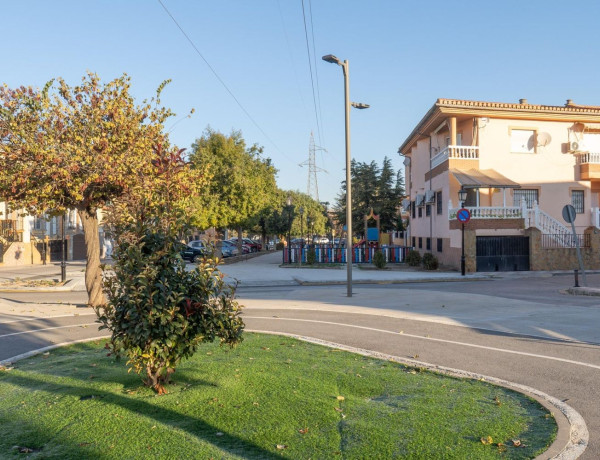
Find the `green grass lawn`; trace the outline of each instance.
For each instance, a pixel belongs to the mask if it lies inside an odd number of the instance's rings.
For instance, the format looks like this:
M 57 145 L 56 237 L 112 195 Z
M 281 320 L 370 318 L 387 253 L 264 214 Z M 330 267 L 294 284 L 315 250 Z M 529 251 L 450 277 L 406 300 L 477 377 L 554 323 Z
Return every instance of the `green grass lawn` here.
M 107 357 L 101 341 L 75 345 L 16 363 L 11 371 L 0 371 L 0 458 L 123 459 L 295 458 L 299 459 L 366 458 L 478 459 L 495 458 L 530 458 L 542 452 L 556 437 L 556 420 L 536 402 L 520 394 L 479 381 L 457 379 L 283 337 L 246 333 L 244 342 L 235 350 L 223 349 L 213 344 L 203 346 L 196 355 L 178 368 L 168 394 L 160 397 L 141 385 L 138 375 L 127 373 L 124 363 Z M 512 440 L 519 440 L 524 447 L 514 447 Z

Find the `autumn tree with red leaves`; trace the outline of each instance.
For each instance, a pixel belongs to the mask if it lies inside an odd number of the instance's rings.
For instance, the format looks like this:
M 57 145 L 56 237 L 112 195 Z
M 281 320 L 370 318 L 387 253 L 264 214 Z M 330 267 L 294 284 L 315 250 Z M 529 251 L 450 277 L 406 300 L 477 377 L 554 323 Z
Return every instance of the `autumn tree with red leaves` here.
M 6 201 L 10 209 L 24 209 L 34 215 L 50 214 L 59 215 L 70 209 L 76 209 L 81 217 L 85 238 L 87 257 L 85 280 L 90 305 L 97 306 L 104 303 L 98 229 L 100 209 L 127 193 L 147 171 L 151 173 L 150 153 L 154 147 L 164 142 L 163 123 L 172 115 L 171 111 L 160 106 L 160 94 L 166 82 L 160 85 L 155 98 L 137 105 L 130 93 L 130 79 L 126 74 L 105 84 L 94 74 L 88 73 L 77 86 L 70 86 L 61 78 L 48 82 L 41 91 L 26 87 L 11 89 L 6 86 L 0 87 L 0 200 Z

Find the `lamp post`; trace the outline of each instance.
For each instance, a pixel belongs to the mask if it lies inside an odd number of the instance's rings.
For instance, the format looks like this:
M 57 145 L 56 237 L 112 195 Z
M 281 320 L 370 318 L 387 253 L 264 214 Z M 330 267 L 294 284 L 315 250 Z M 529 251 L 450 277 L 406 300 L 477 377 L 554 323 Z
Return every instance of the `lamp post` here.
M 347 276 L 347 296 L 352 298 L 352 217 L 351 194 L 351 165 L 350 142 L 350 106 L 360 109 L 370 108 L 368 104 L 358 103 L 350 103 L 349 92 L 349 64 L 348 60 L 342 61 L 334 55 L 329 54 L 322 57 L 323 61 L 336 64 L 341 66 L 343 70 L 345 95 L 345 136 L 346 158 L 346 214 L 347 236 L 346 248 Z
M 303 249 L 304 244 L 303 225 L 303 220 L 304 208 L 301 206 L 299 209 L 301 231 L 300 236 L 301 234 L 300 253 L 300 257 L 299 261 L 300 265 L 302 263 Z
M 61 270 L 61 281 L 63 284 L 66 280 L 66 245 L 65 234 L 66 218 L 66 214 L 62 214 L 61 237 L 61 266 L 60 264 Z
M 288 263 L 292 264 L 291 263 L 291 237 L 292 215 L 292 200 L 291 196 L 288 195 L 286 202 L 287 206 L 288 214 L 288 245 L 287 243 L 288 251 Z
M 464 231 L 465 225 L 462 221 L 462 229 L 461 256 L 461 276 L 465 276 L 466 271 L 465 262 L 465 254 Z M 460 208 L 464 208 L 464 203 L 467 198 L 467 192 L 465 189 L 461 188 L 458 193 Z

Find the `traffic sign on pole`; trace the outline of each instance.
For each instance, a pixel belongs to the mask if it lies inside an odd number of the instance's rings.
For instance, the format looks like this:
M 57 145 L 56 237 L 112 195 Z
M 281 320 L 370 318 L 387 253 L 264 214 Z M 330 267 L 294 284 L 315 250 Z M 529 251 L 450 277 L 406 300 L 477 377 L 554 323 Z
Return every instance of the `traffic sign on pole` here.
M 465 208 L 461 208 L 457 213 L 457 218 L 460 222 L 465 223 L 469 222 L 470 218 L 471 218 L 471 214 L 469 210 Z

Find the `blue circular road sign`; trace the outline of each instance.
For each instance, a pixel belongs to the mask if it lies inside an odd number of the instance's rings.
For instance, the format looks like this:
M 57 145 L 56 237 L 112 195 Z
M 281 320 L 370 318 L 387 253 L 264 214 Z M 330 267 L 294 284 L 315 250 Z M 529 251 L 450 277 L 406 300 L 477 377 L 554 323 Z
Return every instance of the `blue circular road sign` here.
M 469 222 L 470 218 L 471 218 L 471 214 L 469 210 L 465 208 L 461 208 L 457 213 L 457 218 L 460 222 L 465 223 Z

